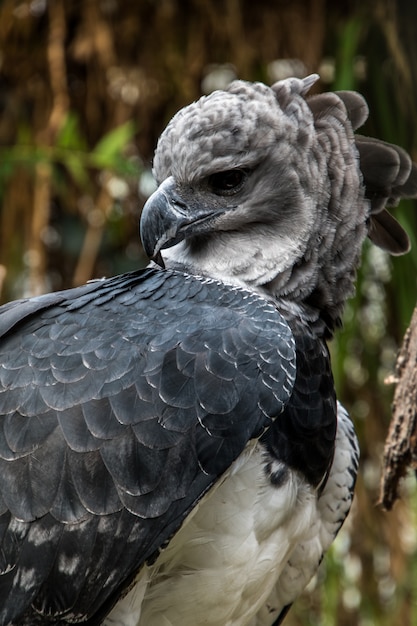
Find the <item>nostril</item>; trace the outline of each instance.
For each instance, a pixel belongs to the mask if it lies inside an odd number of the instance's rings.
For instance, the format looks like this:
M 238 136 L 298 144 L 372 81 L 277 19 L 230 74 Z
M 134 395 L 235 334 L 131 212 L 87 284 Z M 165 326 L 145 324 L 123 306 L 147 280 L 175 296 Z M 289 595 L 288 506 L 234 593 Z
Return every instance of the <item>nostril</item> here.
M 168 203 L 169 201 L 171 205 L 174 209 L 175 210 L 182 215 L 186 215 L 187 213 L 187 204 L 177 196 L 172 195 L 169 197 L 167 197 Z

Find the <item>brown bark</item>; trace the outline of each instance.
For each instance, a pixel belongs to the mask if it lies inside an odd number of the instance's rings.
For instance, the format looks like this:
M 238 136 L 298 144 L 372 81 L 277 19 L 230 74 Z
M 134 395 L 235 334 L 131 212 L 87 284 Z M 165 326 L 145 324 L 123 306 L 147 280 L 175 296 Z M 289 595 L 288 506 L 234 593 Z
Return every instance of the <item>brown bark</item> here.
M 395 378 L 396 386 L 393 404 L 393 415 L 385 446 L 381 484 L 380 501 L 384 508 L 390 510 L 399 496 L 398 492 L 400 480 L 407 472 L 409 468 L 417 470 L 417 307 L 416 307 L 402 345 L 397 361 Z

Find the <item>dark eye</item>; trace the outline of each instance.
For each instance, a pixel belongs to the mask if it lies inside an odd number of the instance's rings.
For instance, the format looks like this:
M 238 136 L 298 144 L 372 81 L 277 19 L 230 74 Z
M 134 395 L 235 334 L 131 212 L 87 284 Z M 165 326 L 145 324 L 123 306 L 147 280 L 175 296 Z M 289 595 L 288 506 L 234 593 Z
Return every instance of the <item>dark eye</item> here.
M 226 195 L 239 190 L 246 176 L 246 172 L 243 170 L 236 169 L 216 173 L 209 176 L 208 181 L 210 187 L 213 192 L 219 195 Z

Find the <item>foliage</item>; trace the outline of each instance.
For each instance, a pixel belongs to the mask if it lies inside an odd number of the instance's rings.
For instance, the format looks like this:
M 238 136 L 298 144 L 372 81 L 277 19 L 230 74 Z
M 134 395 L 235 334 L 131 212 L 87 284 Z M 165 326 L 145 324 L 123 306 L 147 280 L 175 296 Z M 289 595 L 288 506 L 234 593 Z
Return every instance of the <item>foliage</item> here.
M 60 168 L 64 168 L 81 190 L 87 189 L 89 182 L 89 170 L 93 169 L 100 170 L 106 169 L 125 177 L 139 175 L 140 170 L 132 161 L 123 154 L 123 150 L 133 138 L 135 131 L 132 121 L 127 122 L 105 134 L 90 151 L 80 130 L 77 115 L 69 111 L 56 138 L 55 144 L 51 146 L 37 145 L 28 128 L 20 127 L 18 140 L 15 145 L 0 149 L 0 158 L 3 166 L 0 172 L 0 192 L 4 192 L 5 187 L 13 172 L 21 165 L 25 166 L 33 175 L 37 165 L 42 164 L 53 170 L 52 183 L 56 185 L 56 191 L 60 192 L 59 179 Z

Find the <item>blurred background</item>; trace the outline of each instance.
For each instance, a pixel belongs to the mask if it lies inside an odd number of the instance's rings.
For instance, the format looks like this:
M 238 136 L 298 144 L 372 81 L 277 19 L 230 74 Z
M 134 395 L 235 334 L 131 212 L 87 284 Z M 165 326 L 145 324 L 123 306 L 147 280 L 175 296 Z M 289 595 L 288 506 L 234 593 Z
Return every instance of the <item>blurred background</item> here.
M 138 224 L 142 205 L 154 187 L 151 172 L 152 154 L 157 138 L 172 115 L 185 104 L 237 78 L 271 83 L 289 75 L 303 76 L 316 71 L 322 77 L 315 90 L 356 89 L 366 96 L 372 113 L 363 132 L 403 146 L 417 159 L 417 3 L 406 0 L 343 1 L 319 0 L 137 0 L 0 0 L 0 301 L 78 285 L 93 277 L 107 276 L 144 266 L 147 262 L 139 243 Z M 388 514 L 378 506 L 381 457 L 388 427 L 393 388 L 383 382 L 394 370 L 395 356 L 417 300 L 417 203 L 403 202 L 395 214 L 408 231 L 414 247 L 407 256 L 393 259 L 369 245 L 365 247 L 357 294 L 347 308 L 344 327 L 331 347 L 338 394 L 354 418 L 361 444 L 361 467 L 353 513 L 305 595 L 296 603 L 285 623 L 289 626 L 417 626 L 417 495 L 413 476 L 404 479 L 401 499 Z

